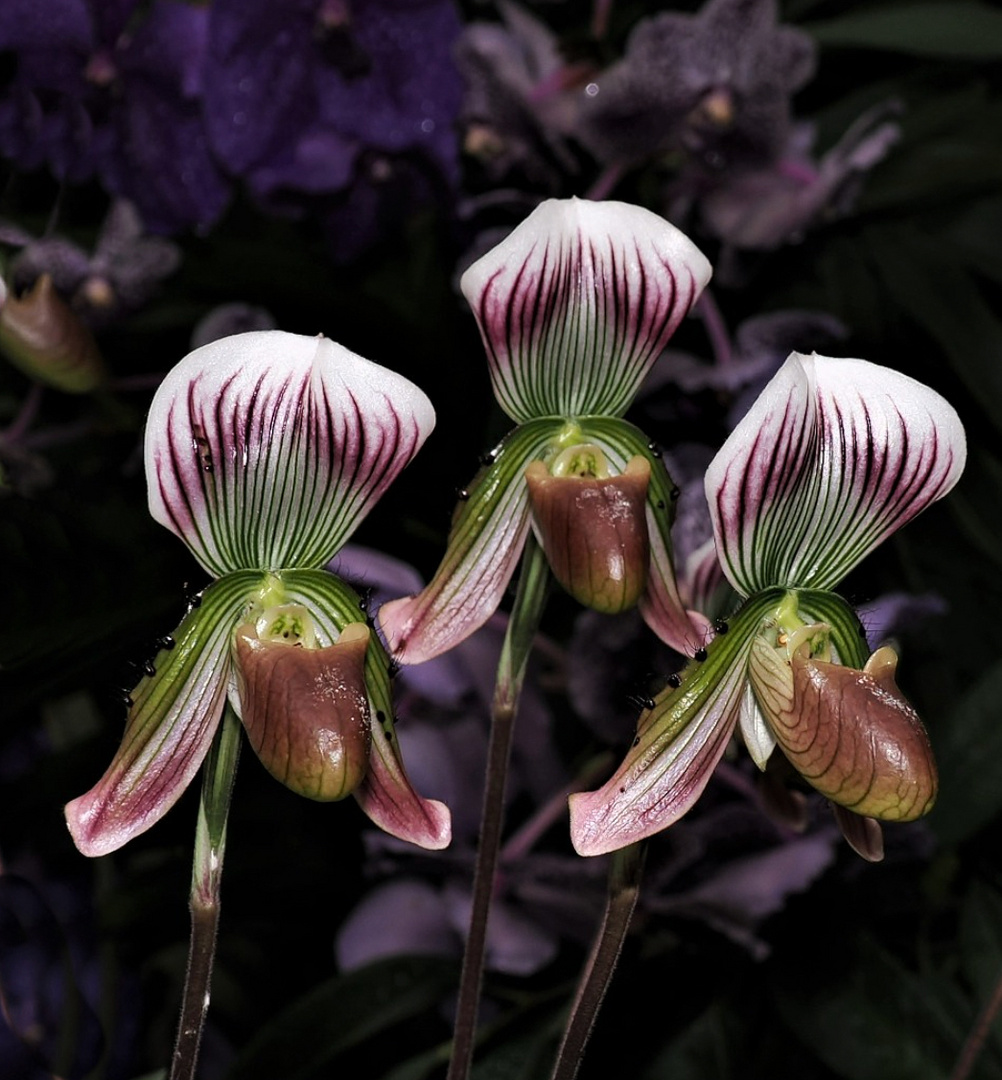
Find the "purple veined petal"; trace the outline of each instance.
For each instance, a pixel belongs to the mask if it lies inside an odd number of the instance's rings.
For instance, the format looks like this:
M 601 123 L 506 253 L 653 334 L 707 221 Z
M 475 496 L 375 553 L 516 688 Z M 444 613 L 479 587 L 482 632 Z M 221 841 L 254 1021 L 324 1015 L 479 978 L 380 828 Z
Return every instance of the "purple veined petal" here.
M 528 490 L 524 475 L 526 466 L 540 456 L 560 428 L 560 421 L 540 421 L 519 426 L 505 441 L 492 464 L 483 471 L 472 484 L 451 529 L 445 556 L 429 585 L 417 595 L 385 603 L 379 611 L 379 625 L 396 660 L 410 665 L 435 657 L 458 644 L 486 622 L 499 605 L 521 555 L 530 526 Z
M 494 394 L 504 411 L 517 422 L 544 416 L 620 415 L 627 409 L 645 375 L 710 278 L 710 264 L 684 234 L 658 216 L 642 208 L 618 202 L 599 203 L 574 199 L 544 201 L 508 238 L 466 270 L 460 285 L 476 316 L 487 352 Z
M 615 774 L 597 791 L 570 796 L 571 839 L 577 853 L 589 856 L 603 854 L 626 846 L 663 830 L 688 811 L 702 792 L 721 757 L 734 729 L 743 700 L 751 639 L 746 633 L 718 637 L 709 645 L 710 658 L 700 665 L 689 664 L 680 687 L 658 696 L 654 709 L 642 713 L 635 742 Z
M 259 331 L 221 339 L 192 352 L 169 373 L 153 399 L 146 432 L 146 465 L 151 515 L 182 538 L 205 569 L 215 576 L 240 568 L 317 567 L 329 560 L 402 468 L 408 464 L 434 426 L 434 411 L 426 396 L 408 380 L 320 336 L 315 338 L 278 331 Z
M 792 354 L 716 455 L 706 474 L 706 489 L 720 560 L 728 580 L 744 596 L 772 586 L 824 589 L 832 588 L 878 544 L 955 486 L 966 461 L 965 431 L 954 409 L 936 392 L 905 375 L 866 361 Z
M 230 673 L 230 639 L 235 622 L 256 579 L 256 575 L 237 574 L 208 586 L 199 607 L 190 612 L 174 635 L 175 646 L 158 654 L 154 661 L 155 673 L 143 679 L 134 692 L 124 738 L 108 770 L 93 789 L 68 804 L 65 810 L 69 830 L 78 849 L 87 856 L 107 855 L 152 826 L 172 807 L 196 774 L 207 752 L 224 708 Z
M 691 656 L 713 636 L 711 621 L 699 611 L 685 608 L 679 593 L 670 551 L 652 513 L 648 508 L 648 520 L 651 543 L 651 566 L 646 589 L 638 604 L 638 609 L 645 622 L 664 642 L 684 655 Z
M 752 686 L 748 682 L 744 692 L 738 722 L 741 735 L 750 756 L 760 770 L 765 770 L 768 760 L 776 746 L 776 740 L 756 700 Z
M 380 725 L 372 724 L 372 740 L 368 774 L 354 794 L 361 809 L 376 825 L 391 835 L 429 850 L 442 850 L 451 843 L 451 819 L 448 807 L 436 800 L 423 798 L 415 792 L 405 773 L 395 740 L 391 743 Z

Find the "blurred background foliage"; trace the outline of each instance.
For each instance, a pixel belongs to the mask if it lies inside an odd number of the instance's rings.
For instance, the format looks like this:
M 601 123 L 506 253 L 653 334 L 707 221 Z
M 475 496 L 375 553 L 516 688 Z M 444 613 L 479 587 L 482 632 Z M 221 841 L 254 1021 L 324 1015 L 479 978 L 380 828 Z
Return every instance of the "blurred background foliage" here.
M 846 195 L 765 244 L 744 249 L 707 225 L 699 183 L 675 206 L 720 272 L 712 292 L 731 333 L 749 317 L 800 308 L 838 318 L 846 334 L 830 351 L 885 363 L 935 387 L 959 409 L 971 442 L 968 471 L 956 491 L 869 559 L 844 588 L 857 604 L 890 592 L 941 598 L 940 613 L 899 624 L 902 686 L 928 724 L 941 770 L 941 800 L 925 823 L 887 830 L 887 859 L 871 867 L 837 844 L 816 873 L 730 877 L 738 833 L 699 824 L 732 809 L 733 785 L 714 783 L 689 829 L 657 840 L 666 866 L 697 836 L 701 853 L 665 884 L 654 874 L 580 1076 L 622 1071 L 646 1080 L 799 1076 L 805 1080 L 931 1080 L 948 1076 L 967 1032 L 1002 977 L 1002 172 L 1002 7 L 972 0 L 787 0 L 780 17 L 816 43 L 816 71 L 791 97 L 796 118 L 814 124 L 819 159 L 868 108 L 885 109 L 897 136 Z M 123 728 L 122 694 L 204 581 L 180 543 L 148 518 L 141 455 L 142 418 L 159 377 L 189 350 L 195 323 L 225 303 L 265 308 L 283 330 L 325 334 L 415 380 L 436 404 L 438 431 L 361 529 L 356 540 L 431 573 L 440 557 L 455 495 L 506 425 L 493 403 L 476 329 L 455 287 L 456 272 L 489 231 L 510 228 L 543 196 L 587 195 L 607 172 L 573 128 L 560 127 L 545 176 L 518 164 L 502 175 L 478 150 L 459 98 L 470 93 L 470 62 L 442 95 L 443 120 L 435 147 L 366 146 L 366 101 L 342 103 L 356 112 L 351 168 L 378 184 L 382 161 L 425 177 L 370 213 L 350 185 L 276 198 L 249 169 L 217 162 L 226 199 L 183 223 L 154 221 L 150 233 L 171 236 L 174 269 L 150 280 L 141 302 L 90 323 L 111 376 L 87 394 L 62 393 L 6 361 L 0 367 L 0 536 L 6 616 L 0 624 L 0 978 L 7 1026 L 0 1033 L 1 1075 L 129 1080 L 162 1075 L 171 1045 L 185 957 L 194 792 L 152 830 L 116 854 L 90 863 L 73 849 L 61 806 L 91 786 L 110 759 Z M 458 968 L 456 955 L 392 955 L 343 971 L 334 958 L 339 931 L 381 874 L 356 807 L 307 804 L 271 781 L 249 753 L 242 760 L 232 811 L 218 961 L 202 1077 L 303 1080 L 340 1075 L 416 1080 L 442 1072 Z M 11 28 L 19 3 L 0 19 L 1 255 L 12 297 L 25 286 L 12 278 L 26 237 L 59 237 L 93 253 L 114 194 L 138 198 L 119 170 L 61 171 L 14 139 L 19 93 L 35 55 Z M 486 1039 L 474 1076 L 524 1080 L 546 1074 L 585 943 L 563 935 L 549 958 L 528 975 L 502 970 L 489 975 Z M 567 69 L 597 73 L 624 55 L 631 29 L 669 8 L 646 2 L 611 3 L 599 34 L 585 5 L 540 0 L 521 9 L 547 28 Z M 607 745 L 567 698 L 576 610 L 555 599 L 538 684 L 568 776 Z M 729 391 L 712 386 L 677 398 L 647 429 L 669 449 L 691 441 L 716 447 L 726 434 Z M 631 161 L 614 174 L 608 193 L 664 211 L 689 167 L 670 151 Z M 500 27 L 512 8 L 469 2 L 415 4 L 456 36 L 477 22 Z M 972 1076 L 1002 1078 L 1002 1021 L 996 1019 Z M 693 317 L 675 339 L 679 349 L 711 358 L 705 327 Z M 570 859 L 564 817 L 544 834 L 539 855 Z M 407 5 L 350 0 L 360 27 L 369 2 L 391 21 Z M 441 880 L 443 870 L 402 855 L 409 874 Z M 524 793 L 509 808 L 513 830 L 534 812 Z M 346 214 L 360 224 L 350 244 L 338 245 Z M 247 5 L 281 20 L 278 0 Z M 483 725 L 487 709 L 464 700 L 462 708 Z M 491 131 L 513 137 L 500 106 Z M 53 29 L 72 6 L 53 2 Z M 140 21 L 155 5 L 131 5 Z

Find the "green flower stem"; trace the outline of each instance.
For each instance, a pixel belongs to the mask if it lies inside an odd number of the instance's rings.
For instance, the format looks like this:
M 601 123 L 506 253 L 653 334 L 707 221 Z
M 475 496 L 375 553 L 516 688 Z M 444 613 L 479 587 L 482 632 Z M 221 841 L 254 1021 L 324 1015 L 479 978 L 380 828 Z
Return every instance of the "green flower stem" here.
M 646 850 L 646 843 L 642 841 L 614 852 L 611 857 L 606 906 L 590 955 L 581 976 L 555 1063 L 552 1080 L 574 1080 L 601 1006 L 615 971 L 638 898 Z
M 471 917 L 461 976 L 452 1050 L 447 1080 L 467 1080 L 472 1062 L 485 957 L 488 920 L 502 832 L 504 799 L 514 722 L 528 659 L 544 608 L 549 578 L 547 561 L 541 548 L 530 533 L 524 552 L 515 602 L 507 627 L 498 668 L 493 701 L 481 824 L 474 878 Z
M 200 1043 L 208 1007 L 218 925 L 220 891 L 229 804 L 241 743 L 241 724 L 228 704 L 203 768 L 203 783 L 196 833 L 190 901 L 191 936 L 179 1027 L 168 1080 L 192 1080 L 196 1071 Z

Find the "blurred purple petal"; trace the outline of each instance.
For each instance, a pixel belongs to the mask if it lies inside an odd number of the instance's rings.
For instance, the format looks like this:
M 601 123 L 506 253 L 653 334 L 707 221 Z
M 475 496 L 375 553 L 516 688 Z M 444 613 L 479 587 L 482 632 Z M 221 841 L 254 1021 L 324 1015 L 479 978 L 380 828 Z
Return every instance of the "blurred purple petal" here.
M 335 955 L 339 969 L 343 972 L 354 970 L 384 957 L 409 954 L 459 956 L 462 949 L 462 937 L 455 927 L 446 901 L 439 891 L 425 881 L 403 878 L 372 888 L 342 923 L 335 941 Z

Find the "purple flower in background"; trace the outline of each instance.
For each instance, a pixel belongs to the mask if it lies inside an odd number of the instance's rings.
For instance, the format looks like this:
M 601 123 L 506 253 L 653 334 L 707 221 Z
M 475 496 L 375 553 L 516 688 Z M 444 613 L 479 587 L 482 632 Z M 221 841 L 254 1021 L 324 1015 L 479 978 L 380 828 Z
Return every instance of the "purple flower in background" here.
M 456 62 L 467 84 L 461 112 L 465 151 L 480 161 L 488 175 L 495 180 L 517 170 L 530 182 L 555 190 L 561 174 L 575 170 L 575 160 L 565 143 L 573 121 L 573 100 L 565 93 L 567 81 L 577 73 L 565 64 L 556 35 L 519 5 L 499 0 L 498 7 L 504 23 L 475 22 L 463 30 L 456 47 Z
M 812 124 L 798 124 L 791 130 L 782 151 L 768 163 L 721 174 L 698 199 L 702 226 L 728 244 L 738 249 L 767 250 L 801 239 L 807 229 L 818 223 L 837 218 L 847 213 L 854 201 L 864 175 L 885 157 L 900 137 L 900 125 L 886 119 L 890 107 L 882 104 L 864 113 L 818 162 L 810 156 L 816 134 Z
M 674 153 L 697 169 L 716 172 L 742 163 L 771 160 L 786 143 L 790 122 L 790 97 L 814 74 L 814 44 L 805 33 L 779 24 L 776 0 L 711 0 L 694 16 L 669 11 L 641 21 L 631 33 L 623 59 L 595 77 L 580 93 L 577 136 L 604 164 L 629 166 L 659 154 Z
M 255 195 L 274 204 L 304 196 L 348 192 L 355 203 L 351 218 L 359 212 L 356 184 L 379 191 L 380 183 L 415 168 L 438 177 L 437 184 L 453 183 L 458 179 L 457 140 L 453 126 L 461 95 L 460 80 L 450 53 L 461 24 L 453 0 L 288 0 L 216 0 L 210 10 L 209 57 L 205 79 L 206 121 L 214 151 L 231 172 L 244 178 Z
M 179 247 L 165 238 L 146 235 L 135 207 L 125 200 L 118 200 L 111 207 L 101 227 L 92 253 L 59 236 L 36 239 L 14 225 L 0 221 L 0 241 L 21 248 L 10 262 L 8 271 L 10 283 L 16 292 L 27 290 L 44 274 L 48 274 L 57 290 L 88 325 L 94 327 L 104 326 L 141 307 L 151 299 L 163 280 L 178 268 L 181 258 Z
M 134 201 L 148 229 L 163 232 L 210 224 L 221 214 L 228 196 L 228 185 L 211 155 L 202 123 L 200 83 L 209 13 L 206 8 L 174 0 L 156 0 L 148 7 L 137 0 L 6 0 L 0 7 L 0 50 L 14 53 L 15 73 L 0 100 L 0 153 L 25 170 L 48 166 L 57 177 L 75 183 L 96 174 L 111 192 Z

